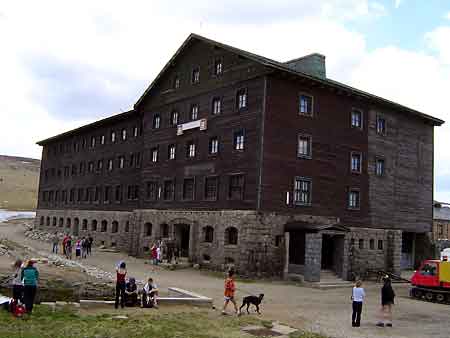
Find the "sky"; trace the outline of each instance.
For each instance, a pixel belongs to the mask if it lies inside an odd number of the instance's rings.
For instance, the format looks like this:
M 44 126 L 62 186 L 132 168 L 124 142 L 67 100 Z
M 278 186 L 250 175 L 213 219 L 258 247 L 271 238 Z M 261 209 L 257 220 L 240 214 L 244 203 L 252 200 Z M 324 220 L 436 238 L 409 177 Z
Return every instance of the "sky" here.
M 435 129 L 435 199 L 450 202 L 450 107 L 447 101 L 450 93 L 450 1 L 438 0 L 276 0 L 234 0 L 215 2 L 209 0 L 171 1 L 127 1 L 105 0 L 51 1 L 47 0 L 29 1 L 0 0 L 0 154 L 41 158 L 41 149 L 35 142 L 108 116 L 130 109 L 161 69 L 191 32 L 280 61 L 286 61 L 314 52 L 326 54 L 328 77 L 448 121 L 449 123 Z

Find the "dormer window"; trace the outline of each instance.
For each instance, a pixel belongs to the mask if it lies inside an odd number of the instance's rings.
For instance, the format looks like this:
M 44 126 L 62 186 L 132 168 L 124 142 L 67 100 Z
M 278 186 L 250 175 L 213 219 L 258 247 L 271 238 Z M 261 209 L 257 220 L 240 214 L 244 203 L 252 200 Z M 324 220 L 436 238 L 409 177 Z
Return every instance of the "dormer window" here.
M 216 76 L 220 76 L 223 72 L 223 64 L 221 59 L 216 59 L 215 62 L 214 69 L 214 73 Z
M 199 83 L 200 79 L 200 69 L 197 67 L 193 69 L 192 74 L 192 83 L 195 84 Z

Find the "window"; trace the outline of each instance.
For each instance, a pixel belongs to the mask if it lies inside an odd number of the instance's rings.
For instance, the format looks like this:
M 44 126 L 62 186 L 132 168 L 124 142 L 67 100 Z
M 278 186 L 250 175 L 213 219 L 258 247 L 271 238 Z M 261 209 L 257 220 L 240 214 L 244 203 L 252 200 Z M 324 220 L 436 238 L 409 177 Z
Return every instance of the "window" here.
M 298 157 L 305 158 L 311 158 L 312 156 L 312 138 L 311 136 L 299 134 L 298 139 Z
M 211 137 L 209 141 L 209 154 L 217 154 L 218 152 L 219 142 L 217 137 Z
M 443 236 L 444 230 L 444 226 L 442 224 L 438 224 L 438 236 Z
M 216 201 L 218 197 L 218 177 L 206 177 L 205 182 L 205 199 L 211 201 Z
M 437 275 L 438 267 L 437 263 L 433 262 L 428 262 L 424 264 L 425 265 L 421 268 L 420 273 L 421 275 L 426 276 L 435 276 Z
M 86 188 L 86 192 L 84 197 L 85 197 L 84 201 L 87 202 L 89 202 L 92 198 L 92 188 Z
M 359 239 L 359 249 L 364 249 L 364 239 Z
M 385 168 L 385 163 L 384 159 L 376 159 L 376 175 L 379 176 L 384 176 Z
M 53 217 L 52 224 L 54 226 L 58 225 L 57 224 L 57 218 L 55 217 Z
M 244 175 L 240 174 L 236 174 L 238 175 L 230 175 L 229 182 L 229 199 L 237 200 L 241 200 L 244 199 Z
M 225 244 L 228 245 L 237 245 L 238 241 L 238 232 L 237 228 L 233 227 L 227 227 L 225 231 Z
M 91 147 L 94 148 L 96 144 L 96 139 L 94 135 L 92 138 L 91 136 Z
M 160 128 L 161 120 L 161 118 L 159 114 L 155 114 L 153 118 L 153 129 L 156 129 Z
M 97 165 L 97 169 L 98 171 L 102 171 L 103 167 L 103 160 L 98 160 Z
M 193 104 L 191 107 L 191 111 L 190 118 L 192 120 L 197 120 L 198 118 L 198 112 L 199 108 L 197 104 Z
M 83 200 L 84 196 L 84 189 L 82 188 L 78 188 L 77 202 L 79 203 Z
M 294 189 L 294 203 L 297 205 L 311 205 L 312 199 L 311 197 L 312 193 L 312 183 L 311 179 L 307 178 L 295 178 Z
M 105 137 L 103 134 L 101 137 L 101 145 L 104 145 L 105 143 Z
M 150 223 L 145 223 L 144 228 L 144 230 L 145 236 L 149 237 L 152 236 L 152 224 Z
M 157 199 L 157 191 L 158 185 L 157 187 L 157 182 L 153 181 L 149 181 L 151 182 L 147 182 L 146 187 L 146 198 L 153 201 Z
M 352 152 L 351 155 L 351 172 L 354 173 L 361 173 L 361 167 L 362 157 L 361 153 Z
M 196 144 L 192 141 L 191 141 L 187 143 L 187 157 L 190 158 L 194 158 L 196 154 Z
M 110 199 L 110 189 L 112 189 L 108 186 L 105 186 L 104 189 L 104 197 L 103 199 L 104 203 L 109 203 Z
M 275 247 L 280 247 L 280 246 L 283 241 L 284 236 L 282 235 L 276 235 L 275 238 Z
M 204 242 L 208 243 L 212 243 L 213 242 L 214 234 L 214 228 L 211 226 L 207 226 L 203 228 L 203 236 Z
M 58 203 L 59 201 L 59 192 L 57 189 L 55 192 L 55 203 Z
M 164 200 L 173 200 L 174 198 L 175 185 L 173 180 L 168 180 L 164 182 L 164 195 L 163 193 Z
M 171 114 L 171 118 L 170 121 L 171 125 L 176 126 L 178 124 L 179 114 L 177 111 L 173 111 Z
M 139 129 L 138 127 L 134 127 L 133 130 L 133 137 L 138 137 L 139 133 Z
M 369 246 L 370 250 L 374 250 L 375 248 L 375 241 L 374 239 L 370 239 L 369 244 Z
M 127 133 L 126 129 L 122 129 L 121 132 L 121 136 L 123 141 L 125 141 L 127 137 Z
M 234 149 L 237 150 L 244 150 L 244 131 L 242 130 L 240 130 L 234 133 Z
M 108 161 L 108 171 L 112 171 L 113 169 L 113 161 L 114 160 L 110 159 Z
M 376 122 L 376 129 L 378 134 L 382 135 L 386 135 L 386 120 L 383 118 L 379 116 L 378 115 Z
M 115 189 L 115 198 L 116 202 L 121 202 L 122 200 L 122 187 L 119 185 L 117 185 Z
M 194 200 L 195 188 L 195 182 L 194 178 L 185 178 L 183 184 L 183 200 Z
M 309 95 L 303 94 L 301 94 L 299 98 L 299 113 L 303 115 L 307 115 L 311 116 L 313 113 L 313 97 Z
M 215 62 L 214 69 L 214 73 L 216 76 L 220 76 L 223 72 L 223 64 L 221 59 L 216 59 Z
M 139 197 L 139 186 L 137 185 L 130 185 L 129 187 L 128 185 L 128 189 L 127 198 L 130 200 L 137 200 Z
M 120 156 L 119 159 L 119 168 L 122 169 L 124 168 L 125 164 L 125 158 L 122 156 Z
M 63 217 L 59 218 L 59 227 L 63 227 L 64 223 L 64 219 L 62 218 Z
M 383 250 L 383 240 L 378 240 L 378 250 Z
M 192 74 L 192 78 L 191 80 L 193 84 L 195 84 L 199 83 L 200 79 L 200 69 L 197 67 L 193 69 Z
M 86 163 L 82 162 L 80 164 L 80 171 L 79 169 L 80 175 L 84 175 L 85 171 L 85 164 Z
M 139 168 L 141 164 L 141 154 L 139 151 L 137 154 L 136 152 L 135 160 L 135 164 L 137 168 Z
M 91 225 L 91 231 L 97 231 L 97 227 L 98 223 L 97 220 L 92 220 Z
M 245 89 L 239 89 L 237 93 L 237 107 L 239 110 L 247 108 L 247 90 Z
M 77 167 L 76 165 L 72 165 L 71 168 L 71 174 L 72 176 L 76 176 L 77 174 Z
M 169 228 L 168 224 L 164 223 L 160 225 L 160 235 L 164 238 L 168 238 L 169 236 Z
M 113 130 L 113 132 L 111 132 L 111 142 L 114 143 L 116 142 L 116 134 Z
M 97 204 L 100 200 L 100 198 L 101 192 L 100 187 L 95 187 L 94 200 Z
M 351 209 L 359 209 L 360 207 L 360 194 L 359 190 L 355 189 L 351 189 L 348 194 L 348 208 Z
M 221 99 L 217 97 L 213 99 L 212 104 L 212 114 L 215 115 L 220 114 L 221 112 Z
M 119 229 L 119 225 L 117 221 L 113 221 L 112 224 L 112 228 L 111 232 L 114 233 L 118 233 Z
M 101 227 L 100 231 L 103 232 L 107 232 L 107 221 L 105 220 L 104 219 L 101 223 Z
M 49 191 L 49 202 L 53 202 L 54 200 L 54 192 L 53 191 Z
M 68 177 L 70 172 L 70 168 L 67 166 L 65 166 L 64 169 L 64 177 Z
M 94 168 L 94 164 L 93 162 L 89 162 L 88 165 L 88 172 L 91 173 L 93 172 Z
M 154 148 L 152 148 L 151 153 L 151 161 L 153 162 L 157 162 L 158 160 L 158 148 L 156 147 Z
M 75 190 L 73 187 L 71 190 L 70 188 L 69 197 L 69 202 L 73 203 L 75 199 Z
M 85 138 L 83 138 L 82 141 L 82 149 L 85 149 L 86 148 L 86 144 L 87 142 Z
M 173 88 L 175 89 L 179 89 L 180 87 L 180 79 L 178 75 L 176 76 L 175 77 L 173 83 Z
M 64 204 L 67 204 L 67 190 L 63 190 L 62 193 L 62 200 Z
M 128 233 L 129 231 L 130 225 L 129 221 L 126 221 L 124 232 Z
M 168 150 L 168 156 L 169 160 L 174 160 L 176 157 L 176 146 L 174 144 L 170 144 L 172 145 L 169 145 Z
M 353 110 L 351 113 L 351 127 L 355 128 L 359 128 L 362 129 L 362 112 L 358 110 Z

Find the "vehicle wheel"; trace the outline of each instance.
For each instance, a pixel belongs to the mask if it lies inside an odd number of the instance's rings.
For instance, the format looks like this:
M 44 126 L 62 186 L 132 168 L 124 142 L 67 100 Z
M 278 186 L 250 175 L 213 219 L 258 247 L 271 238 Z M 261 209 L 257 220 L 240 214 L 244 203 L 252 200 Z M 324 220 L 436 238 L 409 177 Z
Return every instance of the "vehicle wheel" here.
M 436 301 L 440 303 L 444 303 L 445 301 L 445 295 L 443 294 L 440 293 L 436 294 Z
M 415 289 L 413 291 L 413 297 L 420 299 L 423 297 L 423 292 L 421 290 Z
M 434 297 L 433 293 L 431 292 L 426 292 L 425 295 L 425 299 L 428 301 L 433 301 Z

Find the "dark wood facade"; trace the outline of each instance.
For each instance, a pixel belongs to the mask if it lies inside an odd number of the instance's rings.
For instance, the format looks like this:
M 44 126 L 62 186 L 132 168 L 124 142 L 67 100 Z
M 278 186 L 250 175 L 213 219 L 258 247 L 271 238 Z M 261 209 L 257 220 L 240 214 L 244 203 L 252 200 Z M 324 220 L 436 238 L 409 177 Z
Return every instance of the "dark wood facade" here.
M 140 209 L 217 210 L 248 210 L 336 217 L 345 225 L 423 231 L 432 220 L 430 210 L 422 208 L 432 202 L 433 127 L 443 122 L 336 83 L 292 71 L 281 64 L 195 36 L 191 36 L 131 111 L 42 142 L 43 150 L 38 209 L 132 210 Z M 311 181 L 311 204 L 306 206 L 296 206 L 292 199 L 295 177 L 305 177 Z M 177 126 L 192 120 L 191 111 L 193 106 L 199 107 L 195 120 L 206 119 L 207 130 L 191 129 L 177 136 Z M 312 156 L 308 159 L 298 157 L 297 151 L 299 134 L 310 135 L 312 142 Z M 312 116 L 299 115 L 299 97 L 302 93 L 313 98 Z M 373 131 L 378 112 L 386 115 L 387 133 L 381 140 Z M 374 176 L 374 159 L 381 156 L 387 158 L 385 180 Z M 348 208 L 349 188 L 359 191 L 359 206 L 352 211 Z M 350 167 L 352 152 L 361 154 L 361 173 L 352 173 Z M 356 109 L 362 113 L 362 128 L 351 128 L 351 112 Z M 217 198 L 208 198 L 206 182 L 209 178 L 217 181 Z M 232 179 L 240 175 L 242 193 L 240 197 L 234 194 Z M 212 138 L 218 139 L 218 154 L 210 154 L 209 143 Z M 235 136 L 241 132 L 244 136 L 243 149 L 236 149 Z M 246 106 L 239 110 L 239 91 L 246 93 Z M 220 113 L 213 114 L 213 99 L 221 99 Z M 187 155 L 189 143 L 195 144 L 195 155 L 191 158 Z M 395 217 L 391 219 L 386 211 L 390 206 L 396 209 Z M 170 159 L 170 146 L 175 146 L 175 159 Z M 160 117 L 159 126 L 155 128 L 155 117 Z M 170 124 L 175 112 L 177 116 L 176 123 Z M 122 139 L 122 130 L 126 130 L 126 140 Z M 113 169 L 109 170 L 109 160 L 113 160 Z M 81 188 L 83 193 L 80 202 L 78 194 Z M 156 149 L 157 161 L 152 160 Z M 116 198 L 118 188 L 122 197 Z M 84 168 L 84 175 L 80 170 L 80 163 Z M 115 131 L 115 142 L 110 138 Z M 221 71 L 216 75 L 219 62 Z M 408 146 L 415 143 L 414 150 Z M 93 162 L 93 171 L 88 169 Z M 86 198 L 86 189 L 91 194 Z M 58 201 L 54 200 L 58 190 Z

